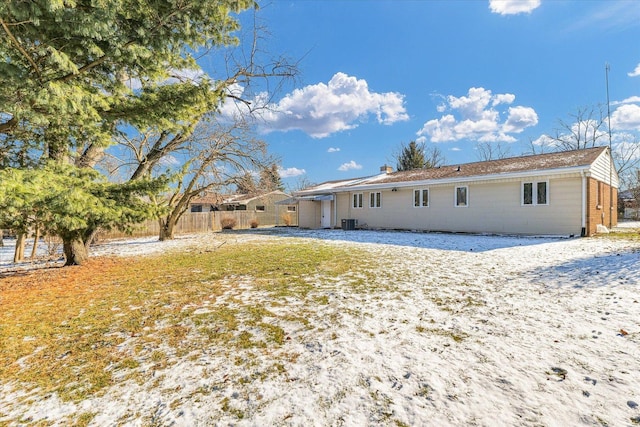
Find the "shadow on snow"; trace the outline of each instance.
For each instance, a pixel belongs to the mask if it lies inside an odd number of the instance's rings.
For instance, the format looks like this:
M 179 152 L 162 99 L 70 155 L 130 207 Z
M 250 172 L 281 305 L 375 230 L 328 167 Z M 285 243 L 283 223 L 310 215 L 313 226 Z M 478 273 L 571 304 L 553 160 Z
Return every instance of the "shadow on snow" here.
M 536 245 L 561 241 L 566 241 L 568 237 L 532 236 L 514 236 L 454 233 L 403 231 L 391 230 L 387 231 L 381 230 L 348 230 L 334 229 L 312 230 L 292 228 L 275 228 L 269 229 L 226 231 L 224 233 L 232 233 L 245 234 L 249 233 L 287 237 L 318 239 L 328 241 L 336 241 L 403 246 L 417 248 L 467 252 L 482 252 L 507 248 Z

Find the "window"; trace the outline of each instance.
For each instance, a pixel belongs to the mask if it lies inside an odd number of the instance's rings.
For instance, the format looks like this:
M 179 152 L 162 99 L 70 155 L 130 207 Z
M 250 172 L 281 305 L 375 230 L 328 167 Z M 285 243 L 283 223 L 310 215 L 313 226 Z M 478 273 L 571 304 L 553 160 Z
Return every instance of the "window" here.
M 543 205 L 547 204 L 547 183 L 545 182 L 538 182 L 537 185 L 537 204 L 541 205 L 542 203 Z
M 363 194 L 361 193 L 355 193 L 357 194 L 353 194 L 353 208 L 362 208 L 363 206 Z
M 455 187 L 455 206 L 458 207 L 467 207 L 468 205 L 468 187 L 466 186 L 463 186 L 459 187 Z
M 522 205 L 548 205 L 548 181 L 542 181 L 540 182 L 526 182 L 522 183 Z
M 263 205 L 259 205 L 257 206 L 256 206 L 255 210 L 258 212 L 265 212 L 265 206 Z
M 291 205 L 287 206 L 287 212 L 296 212 L 296 206 L 294 205 Z
M 373 208 L 380 208 L 381 206 L 381 192 L 373 192 L 371 193 L 370 194 L 370 207 Z
M 427 189 L 415 189 L 414 192 L 414 207 L 428 207 L 429 205 L 429 190 Z
M 194 213 L 198 213 L 203 212 L 203 208 L 202 205 L 192 205 L 191 208 L 191 212 Z

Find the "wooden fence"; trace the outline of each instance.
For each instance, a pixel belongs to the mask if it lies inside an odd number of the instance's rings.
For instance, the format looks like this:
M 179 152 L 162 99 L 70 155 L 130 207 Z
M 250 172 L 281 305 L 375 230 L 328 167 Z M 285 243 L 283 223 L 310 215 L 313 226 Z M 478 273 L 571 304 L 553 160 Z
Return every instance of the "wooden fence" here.
M 251 224 L 253 220 L 257 221 L 259 227 L 268 226 L 298 226 L 298 217 L 297 212 L 284 212 L 280 215 L 276 215 L 263 212 L 243 211 L 213 211 L 211 212 L 193 213 L 189 212 L 185 213 L 179 220 L 174 230 L 176 235 L 192 234 L 201 233 L 212 231 L 218 231 L 222 229 L 221 222 L 222 218 L 232 218 L 237 222 L 233 229 L 246 229 L 251 228 Z M 98 235 L 98 240 L 105 239 L 132 237 L 138 237 L 159 235 L 159 224 L 157 220 L 148 220 L 137 225 L 132 233 L 128 234 L 117 230 L 102 232 Z M 287 218 L 283 218 L 286 214 Z

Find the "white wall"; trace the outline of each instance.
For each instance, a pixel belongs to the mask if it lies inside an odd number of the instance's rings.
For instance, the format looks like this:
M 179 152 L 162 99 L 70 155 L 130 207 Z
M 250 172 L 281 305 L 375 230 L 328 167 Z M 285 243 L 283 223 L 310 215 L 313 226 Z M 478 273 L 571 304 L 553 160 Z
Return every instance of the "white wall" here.
M 610 173 L 611 171 L 611 180 L 613 183 L 613 187 L 618 188 L 619 186 L 619 181 L 617 173 L 615 167 L 612 163 L 607 151 L 605 151 L 599 156 L 593 164 L 591 168 L 591 173 L 594 178 L 600 181 L 604 182 L 608 184 L 610 180 Z
M 550 179 L 548 186 L 549 205 L 533 206 L 521 206 L 521 183 L 527 181 L 540 181 L 540 178 L 488 183 L 468 183 L 468 207 L 454 207 L 454 184 L 426 187 L 430 192 L 429 207 L 413 208 L 413 188 L 400 188 L 396 191 L 382 190 L 382 208 L 369 208 L 369 191 L 363 194 L 364 205 L 362 209 L 353 209 L 352 204 L 352 193 L 339 194 L 337 198 L 337 224 L 340 225 L 341 219 L 354 218 L 358 220 L 359 227 L 374 228 L 485 233 L 518 234 L 550 234 L 565 235 L 581 233 L 581 178 L 578 176 L 569 178 Z
M 310 228 L 312 229 L 321 228 L 321 203 L 318 201 L 300 200 L 298 205 L 299 217 L 299 228 Z

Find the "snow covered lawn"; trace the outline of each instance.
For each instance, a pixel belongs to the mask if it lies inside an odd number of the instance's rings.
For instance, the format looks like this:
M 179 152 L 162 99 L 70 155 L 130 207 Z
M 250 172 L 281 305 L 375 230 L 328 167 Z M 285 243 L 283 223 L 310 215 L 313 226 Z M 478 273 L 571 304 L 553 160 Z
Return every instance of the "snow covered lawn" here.
M 252 244 L 268 249 L 272 244 L 326 248 L 349 254 L 350 272 L 333 276 L 321 269 L 302 278 L 312 289 L 309 293 L 273 296 L 258 277 L 229 275 L 218 280 L 224 291 L 214 297 L 190 302 L 181 308 L 187 313 L 181 324 L 190 329 L 220 310 L 233 309 L 241 313 L 236 332 L 262 339 L 263 346 L 198 346 L 200 338 L 191 331 L 188 355 L 161 347 L 168 359 L 158 366 L 141 359 L 132 365 L 140 374 L 132 378 L 114 371 L 109 387 L 78 401 L 63 400 L 55 393 L 25 388 L 0 378 L 0 424 L 17 425 L 44 422 L 60 425 L 81 421 L 90 425 L 170 425 L 325 426 L 329 425 L 450 426 L 567 426 L 571 425 L 620 426 L 640 423 L 640 240 L 614 236 L 578 239 L 512 237 L 361 231 L 264 230 L 256 232 L 219 233 L 181 238 L 165 246 L 148 238 L 96 246 L 92 256 L 144 254 L 177 249 L 216 253 L 219 247 Z M 131 351 L 139 337 L 124 337 L 118 351 Z M 263 337 L 269 325 L 285 334 L 270 341 Z M 258 307 L 262 310 L 259 326 L 247 320 Z M 161 334 L 165 325 L 152 325 L 149 333 Z M 111 307 L 111 310 L 134 311 L 140 307 Z M 29 360 L 11 361 L 16 370 Z M 273 269 L 288 267 L 273 258 Z

